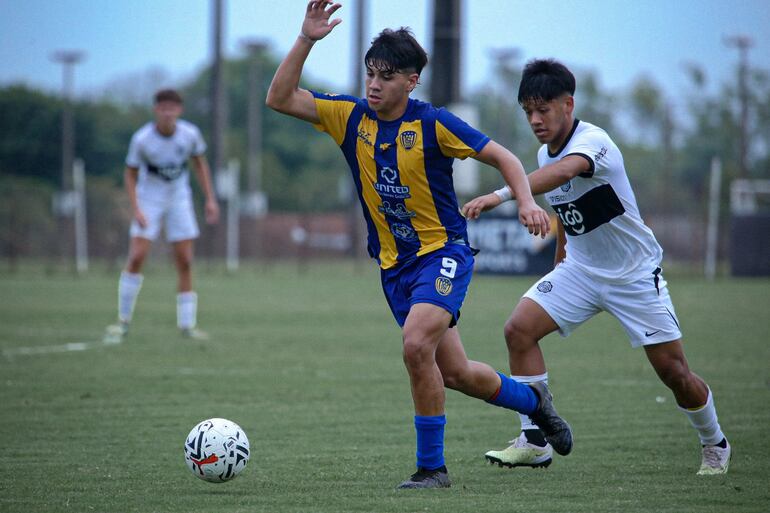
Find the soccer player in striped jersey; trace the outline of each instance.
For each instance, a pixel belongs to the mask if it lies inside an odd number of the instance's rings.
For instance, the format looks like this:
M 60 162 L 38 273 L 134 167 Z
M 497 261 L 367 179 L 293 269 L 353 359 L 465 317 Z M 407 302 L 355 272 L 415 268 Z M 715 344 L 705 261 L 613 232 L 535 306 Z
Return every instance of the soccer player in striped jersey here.
M 534 418 L 558 453 L 569 453 L 572 443 L 570 427 L 554 411 L 547 388 L 539 383 L 533 387 L 522 385 L 483 363 L 467 360 L 456 325 L 473 269 L 473 252 L 468 243 L 465 220 L 460 213 L 452 182 L 452 159 L 472 157 L 497 168 L 520 199 L 519 218 L 532 234 L 544 236 L 549 228 L 547 214 L 532 199 L 523 168 L 517 157 L 446 110 L 410 98 L 428 56 L 407 29 L 385 30 L 374 40 L 364 59 L 366 71 L 366 99 L 313 92 L 298 88 L 303 65 L 315 43 L 328 35 L 341 20 L 329 18 L 341 5 L 322 0 L 309 2 L 299 37 L 277 70 L 265 102 L 273 109 L 311 123 L 334 138 L 350 167 L 368 228 L 368 252 L 381 266 L 381 280 L 386 299 L 403 334 L 403 358 L 409 375 L 415 414 L 417 471 L 398 488 L 442 488 L 450 485 L 444 458 L 445 386 L 496 405 L 526 413 Z
M 719 425 L 711 391 L 705 382 L 689 369 L 682 345 L 679 323 L 660 266 L 663 252 L 652 232 L 643 222 L 625 170 L 622 154 L 607 133 L 599 127 L 574 118 L 575 78 L 565 66 L 555 60 L 533 60 L 525 66 L 519 90 L 518 100 L 538 141 L 543 144 L 538 153 L 539 168 L 528 176 L 533 194 L 543 194 L 558 216 L 555 268 L 527 291 L 506 323 L 504 329 L 512 377 L 522 382 L 546 381 L 548 377 L 539 340 L 557 330 L 563 337 L 600 312 L 605 310 L 620 321 L 633 347 L 643 347 L 649 361 L 664 384 L 670 388 L 680 409 L 697 431 L 702 449 L 701 475 L 723 474 L 728 470 L 731 448 Z M 506 450 L 487 452 L 486 459 L 507 466 L 542 466 L 550 462 L 551 448 L 531 419 L 521 413 L 522 432 Z M 505 188 L 471 200 L 462 209 L 468 218 L 477 218 L 480 213 L 516 196 L 516 192 Z

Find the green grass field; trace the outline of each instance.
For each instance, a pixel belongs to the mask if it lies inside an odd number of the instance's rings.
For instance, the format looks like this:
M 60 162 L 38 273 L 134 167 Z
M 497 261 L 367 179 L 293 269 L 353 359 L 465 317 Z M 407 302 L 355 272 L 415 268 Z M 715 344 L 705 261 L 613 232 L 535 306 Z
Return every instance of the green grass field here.
M 575 450 L 545 470 L 503 469 L 484 464 L 483 452 L 504 446 L 519 427 L 514 415 L 451 391 L 447 392 L 446 460 L 454 483 L 449 490 L 397 491 L 393 487 L 414 470 L 414 438 L 408 380 L 401 361 L 400 333 L 385 304 L 374 264 L 314 264 L 299 272 L 295 264 L 250 267 L 232 275 L 199 264 L 196 277 L 200 300 L 199 325 L 213 336 L 207 343 L 182 340 L 175 329 L 174 273 L 161 263 L 148 268 L 130 336 L 121 346 L 98 345 L 104 326 L 114 319 L 117 275 L 99 269 L 82 278 L 30 269 L 16 274 L 0 274 L 0 502 L 1 512 L 437 512 L 768 512 L 770 504 L 770 280 L 721 279 L 711 284 L 688 276 L 667 275 L 683 329 L 690 366 L 712 386 L 722 426 L 735 449 L 727 476 L 699 477 L 700 450 L 696 436 L 640 351 L 631 349 L 618 323 L 603 313 L 567 339 L 552 335 L 543 343 L 557 407 L 574 428 Z M 460 323 L 468 356 L 505 371 L 507 359 L 501 333 L 503 320 L 534 278 L 475 277 Z M 242 475 L 232 482 L 215 485 L 194 479 L 184 464 L 182 445 L 189 430 L 201 419 L 220 416 L 242 425 L 251 442 L 251 461 Z

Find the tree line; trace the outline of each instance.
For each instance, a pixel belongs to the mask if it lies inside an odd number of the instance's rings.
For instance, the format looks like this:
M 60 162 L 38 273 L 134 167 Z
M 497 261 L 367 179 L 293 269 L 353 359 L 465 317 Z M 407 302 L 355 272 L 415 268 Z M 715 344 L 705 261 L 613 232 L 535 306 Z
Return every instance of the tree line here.
M 726 182 L 743 174 L 738 167 L 742 124 L 737 74 L 734 80 L 709 88 L 707 72 L 694 64 L 682 69 L 689 78 L 689 88 L 672 98 L 650 77 L 640 77 L 625 90 L 616 93 L 603 89 L 595 71 L 578 71 L 577 117 L 606 128 L 620 146 L 643 213 L 703 215 L 710 163 L 714 156 L 721 158 Z M 5 244 L 14 233 L 34 229 L 43 232 L 51 229 L 50 194 L 61 185 L 61 115 L 63 104 L 61 97 L 20 84 L 0 87 L 0 196 L 0 223 Z M 334 144 L 307 124 L 263 108 L 263 185 L 273 211 L 326 212 L 347 209 L 348 197 L 343 193 L 349 182 L 347 167 Z M 127 214 L 120 211 L 124 160 L 131 134 L 152 117 L 151 90 L 144 101 L 126 100 L 106 94 L 99 98 L 74 99 L 76 156 L 84 160 L 89 183 L 89 209 L 105 219 L 118 215 L 109 226 L 119 226 Z M 478 108 L 480 129 L 518 154 L 529 171 L 535 168 L 537 144 L 515 99 L 521 66 L 502 65 L 486 85 L 468 94 L 468 101 Z M 770 75 L 767 70 L 752 68 L 747 81 L 750 119 L 744 121 L 750 130 L 747 178 L 770 178 Z M 246 185 L 247 140 L 248 58 L 226 60 L 225 67 L 228 128 L 225 135 L 225 156 L 241 161 L 242 179 Z M 210 142 L 209 69 L 205 69 L 179 87 L 185 98 L 185 118 L 198 125 Z M 279 61 L 264 52 L 260 57 L 262 99 Z M 491 171 L 481 173 L 480 191 L 499 187 L 500 177 Z M 303 87 L 327 91 L 322 83 L 302 83 Z

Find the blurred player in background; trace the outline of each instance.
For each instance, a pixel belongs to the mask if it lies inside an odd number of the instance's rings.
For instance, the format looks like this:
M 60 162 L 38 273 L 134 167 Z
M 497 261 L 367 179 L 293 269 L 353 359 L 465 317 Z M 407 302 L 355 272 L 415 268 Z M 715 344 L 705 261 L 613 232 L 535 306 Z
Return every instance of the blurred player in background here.
M 444 458 L 445 386 L 502 407 L 528 413 L 543 429 L 557 452 L 568 454 L 572 444 L 570 427 L 555 413 L 545 384 L 526 386 L 494 371 L 488 364 L 467 360 L 456 325 L 473 269 L 473 254 L 467 239 L 466 224 L 459 210 L 452 183 L 452 159 L 472 157 L 497 168 L 521 200 L 519 217 L 532 234 L 545 236 L 549 228 L 547 214 L 534 203 L 521 162 L 512 154 L 447 111 L 410 98 L 428 56 L 407 29 L 385 30 L 374 40 L 364 59 L 366 70 L 366 99 L 343 95 L 322 94 L 298 88 L 303 66 L 314 44 L 329 34 L 341 19 L 328 20 L 340 6 L 327 0 L 309 2 L 300 35 L 277 71 L 267 96 L 267 106 L 313 124 L 320 130 L 328 133 L 339 145 L 351 169 L 368 228 L 368 251 L 380 264 L 382 286 L 392 312 L 403 331 L 403 357 L 409 375 L 415 412 L 417 471 L 398 488 L 442 488 L 450 485 Z
M 141 270 L 153 242 L 163 227 L 167 240 L 171 243 L 178 276 L 177 313 L 177 325 L 184 337 L 207 339 L 206 333 L 196 329 L 197 307 L 197 296 L 192 287 L 193 242 L 199 235 L 189 177 L 188 161 L 192 160 L 199 183 L 205 196 L 205 219 L 209 224 L 217 223 L 219 216 L 219 208 L 213 192 L 209 167 L 205 155 L 206 146 L 198 127 L 179 118 L 183 111 L 183 101 L 177 90 L 165 89 L 157 92 L 154 98 L 155 122 L 148 122 L 132 136 L 126 160 L 125 183 L 133 214 L 130 230 L 130 245 L 127 263 L 120 277 L 118 295 L 118 323 L 107 328 L 105 342 L 118 344 L 127 333 L 143 278 Z
M 533 194 L 543 194 L 558 216 L 555 268 L 527 291 L 506 323 L 504 331 L 508 348 L 512 377 L 521 382 L 546 382 L 548 377 L 539 340 L 557 330 L 563 337 L 601 311 L 607 311 L 621 322 L 633 347 L 643 347 L 650 362 L 660 378 L 672 391 L 679 406 L 698 433 L 702 447 L 701 475 L 727 473 L 732 450 L 719 425 L 711 391 L 703 380 L 690 371 L 682 346 L 680 328 L 661 269 L 662 250 L 651 231 L 641 219 L 620 151 L 604 130 L 573 117 L 575 80 L 568 68 L 553 60 L 533 60 L 525 66 L 519 90 L 518 100 L 538 141 L 543 144 L 538 153 L 538 169 L 528 176 Z M 520 414 L 522 432 L 507 449 L 485 454 L 490 461 L 508 466 L 547 466 L 551 460 L 551 447 L 528 416 Z M 463 213 L 470 219 L 516 196 L 515 191 L 505 188 L 477 198 L 463 206 Z

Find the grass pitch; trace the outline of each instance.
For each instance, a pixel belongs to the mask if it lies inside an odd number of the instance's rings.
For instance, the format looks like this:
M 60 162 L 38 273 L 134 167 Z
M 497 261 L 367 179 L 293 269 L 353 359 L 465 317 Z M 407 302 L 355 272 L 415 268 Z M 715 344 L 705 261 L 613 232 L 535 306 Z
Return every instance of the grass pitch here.
M 159 264 L 148 269 L 129 338 L 118 347 L 99 344 L 103 328 L 115 318 L 117 274 L 95 271 L 82 278 L 33 270 L 0 276 L 0 506 L 1 512 L 417 512 L 766 512 L 770 506 L 770 309 L 770 280 L 719 280 L 711 284 L 689 276 L 666 276 L 683 328 L 690 366 L 712 386 L 722 426 L 735 449 L 727 476 L 699 477 L 700 450 L 697 437 L 639 350 L 631 349 L 618 323 L 603 313 L 565 340 L 553 335 L 543 343 L 557 407 L 574 428 L 575 450 L 545 470 L 503 469 L 484 464 L 483 453 L 515 436 L 518 425 L 514 415 L 451 391 L 447 392 L 446 458 L 454 486 L 447 490 L 394 490 L 394 486 L 413 471 L 415 447 L 408 379 L 401 360 L 400 333 L 387 308 L 374 264 L 254 265 L 233 275 L 198 265 L 199 325 L 213 336 L 209 343 L 181 339 L 175 328 L 174 270 Z M 505 371 L 507 359 L 501 333 L 504 319 L 534 278 L 475 277 L 459 323 L 468 355 Z M 232 482 L 216 485 L 196 480 L 184 466 L 182 445 L 188 432 L 201 419 L 218 416 L 232 419 L 243 427 L 251 441 L 252 459 L 243 474 Z

